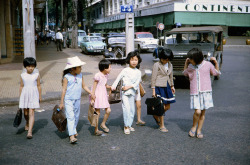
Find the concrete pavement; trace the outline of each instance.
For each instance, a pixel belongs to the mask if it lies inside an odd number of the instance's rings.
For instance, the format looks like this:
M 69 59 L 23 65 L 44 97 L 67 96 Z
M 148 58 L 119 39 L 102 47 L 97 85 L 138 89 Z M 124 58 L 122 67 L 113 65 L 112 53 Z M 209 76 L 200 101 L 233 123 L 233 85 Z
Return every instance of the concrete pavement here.
M 39 71 L 42 81 L 42 95 L 43 101 L 46 101 L 54 99 L 59 99 L 61 94 L 62 86 L 61 82 L 63 69 L 66 65 L 67 59 L 69 57 L 77 56 L 83 61 L 87 63 L 84 65 L 82 71 L 84 76 L 84 80 L 88 87 L 92 86 L 94 74 L 99 71 L 98 67 L 98 63 L 102 57 L 101 55 L 95 56 L 87 56 L 81 53 L 81 49 L 71 49 L 67 48 L 62 51 L 56 51 L 56 45 L 52 42 L 48 45 L 40 45 L 36 47 L 36 51 L 37 67 Z M 16 56 L 12 63 L 0 65 L 0 106 L 9 105 L 14 105 L 18 104 L 19 100 L 20 74 L 22 73 L 23 66 L 22 63 L 24 56 Z M 123 67 L 119 65 L 112 65 L 112 71 L 110 75 L 109 74 L 109 79 L 114 79 Z M 87 94 L 84 90 L 83 94 Z

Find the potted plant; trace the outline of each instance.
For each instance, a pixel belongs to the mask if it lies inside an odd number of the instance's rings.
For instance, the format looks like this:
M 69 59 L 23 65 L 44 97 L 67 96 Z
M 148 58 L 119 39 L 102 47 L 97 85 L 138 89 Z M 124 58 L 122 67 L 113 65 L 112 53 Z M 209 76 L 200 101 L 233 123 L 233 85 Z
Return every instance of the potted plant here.
M 246 33 L 242 34 L 248 37 L 246 40 L 246 45 L 250 45 L 250 31 L 246 31 Z

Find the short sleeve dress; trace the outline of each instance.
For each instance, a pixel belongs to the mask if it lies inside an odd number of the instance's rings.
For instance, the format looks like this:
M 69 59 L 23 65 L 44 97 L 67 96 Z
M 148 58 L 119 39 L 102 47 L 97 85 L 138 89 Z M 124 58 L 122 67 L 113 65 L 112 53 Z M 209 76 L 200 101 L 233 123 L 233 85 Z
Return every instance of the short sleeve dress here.
M 40 73 L 34 73 L 29 74 L 26 72 L 24 73 L 22 73 L 21 76 L 24 86 L 21 93 L 19 103 L 19 108 L 32 108 L 30 109 L 40 108 L 39 101 L 39 94 L 37 86 L 37 81 L 39 74 Z
M 108 75 L 105 75 L 101 72 L 97 73 L 96 73 L 94 77 L 94 81 L 97 81 L 98 82 L 97 85 L 95 92 L 96 100 L 95 98 L 94 108 L 100 109 L 109 108 L 110 106 L 109 102 L 108 101 L 108 96 L 106 86 L 107 81 L 108 77 Z

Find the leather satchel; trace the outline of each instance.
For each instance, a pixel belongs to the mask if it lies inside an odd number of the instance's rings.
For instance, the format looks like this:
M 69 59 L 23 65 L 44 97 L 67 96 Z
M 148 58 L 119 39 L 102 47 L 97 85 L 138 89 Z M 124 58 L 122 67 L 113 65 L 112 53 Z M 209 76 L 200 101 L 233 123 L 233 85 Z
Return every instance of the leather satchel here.
M 22 108 L 18 109 L 14 120 L 13 125 L 14 127 L 18 127 L 20 124 L 22 120 L 22 109 L 20 109 Z
M 55 105 L 54 110 L 53 108 L 52 120 L 60 132 L 64 132 L 66 130 L 67 124 L 67 119 L 63 109 L 61 110 L 60 110 L 58 105 Z
M 141 83 L 139 83 L 140 94 L 142 98 L 145 94 L 146 94 L 146 92 L 143 87 Z
M 122 86 L 123 86 L 122 80 L 120 80 L 115 90 L 113 91 L 110 90 L 110 91 L 109 95 L 108 100 L 110 104 L 113 104 L 121 102 L 122 92 L 121 94 L 122 90 Z
M 161 98 L 157 97 L 159 98 L 147 98 L 145 102 L 147 106 L 147 114 L 149 115 L 164 116 L 165 114 L 164 105 Z
M 94 107 L 90 104 L 89 103 L 88 117 L 89 123 L 90 121 L 91 126 L 96 127 L 98 123 L 98 116 L 97 112 L 96 112 Z

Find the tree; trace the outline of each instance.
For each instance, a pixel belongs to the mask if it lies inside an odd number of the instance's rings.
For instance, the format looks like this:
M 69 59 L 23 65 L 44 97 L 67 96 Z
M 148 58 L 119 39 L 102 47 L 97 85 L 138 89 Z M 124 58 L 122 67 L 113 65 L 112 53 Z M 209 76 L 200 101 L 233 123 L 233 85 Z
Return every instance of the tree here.
M 73 48 L 78 48 L 78 24 L 77 14 L 78 0 L 72 0 L 72 45 L 71 43 L 72 47 Z

